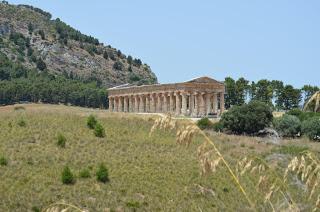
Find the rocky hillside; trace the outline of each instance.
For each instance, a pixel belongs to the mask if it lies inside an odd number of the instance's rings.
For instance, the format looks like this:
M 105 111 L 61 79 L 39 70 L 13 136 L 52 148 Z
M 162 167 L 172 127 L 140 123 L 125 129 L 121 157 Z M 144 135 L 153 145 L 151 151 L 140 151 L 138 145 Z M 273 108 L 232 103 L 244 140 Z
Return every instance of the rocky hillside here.
M 48 72 L 74 79 L 78 79 L 87 82 L 96 81 L 104 87 L 109 87 L 125 83 L 144 84 L 148 84 L 157 83 L 157 78 L 148 65 L 143 63 L 140 59 L 136 59 L 131 56 L 126 56 L 120 51 L 110 46 L 106 46 L 99 42 L 98 39 L 85 35 L 58 19 L 52 20 L 51 14 L 40 9 L 25 5 L 11 5 L 4 1 L 0 2 L 0 51 L 13 61 L 20 63 L 30 69 L 47 70 Z

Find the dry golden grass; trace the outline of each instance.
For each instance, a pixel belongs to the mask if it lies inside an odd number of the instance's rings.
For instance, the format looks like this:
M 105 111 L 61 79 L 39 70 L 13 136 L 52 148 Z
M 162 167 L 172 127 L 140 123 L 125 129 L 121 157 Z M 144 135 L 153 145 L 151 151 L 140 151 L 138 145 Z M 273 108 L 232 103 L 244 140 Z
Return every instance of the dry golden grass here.
M 0 107 L 0 156 L 4 155 L 9 161 L 8 166 L 0 167 L 0 211 L 20 211 L 24 209 L 30 210 L 35 206 L 42 210 L 93 211 L 128 211 L 132 210 L 145 211 L 318 211 L 320 202 L 318 157 L 319 145 L 305 140 L 283 140 L 280 145 L 273 145 L 261 138 L 229 135 L 201 131 L 189 120 L 175 120 L 171 116 L 159 117 L 151 115 L 139 115 L 120 113 L 111 113 L 101 110 L 65 106 L 31 105 L 23 105 L 24 109 L 14 110 L 14 106 Z M 88 169 L 93 176 L 88 179 L 76 178 L 76 183 L 70 186 L 62 185 L 60 178 L 61 172 L 66 163 L 76 176 L 84 168 Z M 106 130 L 106 138 L 96 138 L 86 126 L 86 118 L 91 114 L 96 115 Z M 93 177 L 99 163 L 105 163 L 109 169 L 110 182 L 105 184 L 99 183 Z M 61 132 L 67 139 L 66 148 L 62 149 L 56 146 L 56 137 Z M 22 119 L 26 121 L 26 127 L 21 127 L 16 123 Z
M 304 107 L 304 110 L 306 110 L 310 108 L 313 103 L 314 103 L 314 104 L 313 108 L 312 108 L 314 112 L 320 111 L 320 91 L 317 91 L 317 92 L 313 94 L 307 102 Z

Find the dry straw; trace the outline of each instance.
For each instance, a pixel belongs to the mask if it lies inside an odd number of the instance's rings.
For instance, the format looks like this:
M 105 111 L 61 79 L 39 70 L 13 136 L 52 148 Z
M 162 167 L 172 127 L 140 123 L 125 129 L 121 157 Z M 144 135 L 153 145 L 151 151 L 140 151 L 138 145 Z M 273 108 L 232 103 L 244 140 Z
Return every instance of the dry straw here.
M 44 212 L 69 212 L 73 211 L 82 212 L 88 212 L 87 210 L 83 210 L 80 208 L 71 204 L 70 204 L 63 202 L 57 202 L 59 203 L 55 203 L 50 205 L 41 211 Z
M 178 144 L 182 144 L 188 146 L 189 146 L 192 141 L 193 137 L 197 134 L 201 135 L 205 138 L 205 142 L 199 146 L 198 151 L 198 156 L 202 174 L 206 174 L 211 173 L 216 171 L 219 164 L 223 164 L 227 169 L 232 178 L 248 202 L 250 206 L 253 210 L 256 210 L 252 200 L 249 197 L 240 182 L 237 176 L 235 175 L 230 166 L 226 161 L 221 153 L 216 146 L 213 141 L 210 140 L 206 134 L 202 131 L 192 122 L 188 122 L 188 124 L 184 125 L 179 128 L 177 126 L 175 122 L 170 115 L 166 115 L 157 119 L 151 129 L 149 135 L 151 136 L 153 132 L 157 129 L 166 129 L 164 130 L 178 128 L 177 131 L 176 138 Z

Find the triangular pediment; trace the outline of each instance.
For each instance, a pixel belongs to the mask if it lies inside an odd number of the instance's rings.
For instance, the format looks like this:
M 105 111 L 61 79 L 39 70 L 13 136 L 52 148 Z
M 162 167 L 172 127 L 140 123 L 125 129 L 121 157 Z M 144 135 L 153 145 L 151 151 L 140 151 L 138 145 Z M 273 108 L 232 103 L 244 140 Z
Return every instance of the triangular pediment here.
M 200 77 L 192 79 L 193 80 L 185 81 L 188 83 L 222 83 L 218 81 L 209 77 L 203 76 L 205 77 Z

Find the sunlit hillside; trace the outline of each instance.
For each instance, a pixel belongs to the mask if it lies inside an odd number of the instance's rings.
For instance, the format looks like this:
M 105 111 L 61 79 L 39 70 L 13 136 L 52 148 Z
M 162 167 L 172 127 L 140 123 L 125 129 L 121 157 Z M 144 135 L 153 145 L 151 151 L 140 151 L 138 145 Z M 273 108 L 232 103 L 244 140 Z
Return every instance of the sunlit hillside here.
M 320 182 L 319 161 L 320 146 L 315 143 L 303 140 L 283 140 L 280 145 L 273 145 L 263 138 L 225 135 L 208 131 L 204 132 L 195 127 L 193 123 L 187 120 L 177 120 L 148 115 L 118 114 L 100 110 L 53 105 L 31 105 L 24 105 L 0 107 L 0 211 L 45 211 L 51 208 L 69 208 L 69 211 L 236 211 L 318 211 L 320 206 L 320 190 L 318 184 Z M 90 114 L 94 114 L 105 130 L 106 137 L 102 138 L 96 137 L 93 130 L 87 127 L 87 119 Z M 110 180 L 103 184 L 97 180 L 96 173 L 100 164 L 107 166 Z M 61 176 L 65 166 L 69 167 L 74 177 L 74 183 L 67 185 L 62 183 Z M 63 135 L 66 139 L 64 147 L 57 145 L 58 135 Z M 85 170 L 89 172 L 87 176 L 80 174 Z

